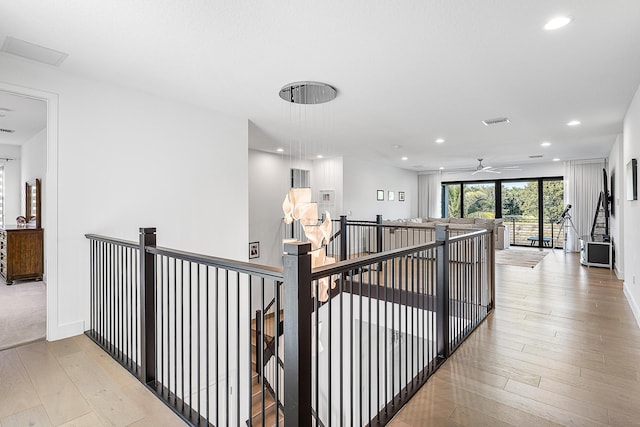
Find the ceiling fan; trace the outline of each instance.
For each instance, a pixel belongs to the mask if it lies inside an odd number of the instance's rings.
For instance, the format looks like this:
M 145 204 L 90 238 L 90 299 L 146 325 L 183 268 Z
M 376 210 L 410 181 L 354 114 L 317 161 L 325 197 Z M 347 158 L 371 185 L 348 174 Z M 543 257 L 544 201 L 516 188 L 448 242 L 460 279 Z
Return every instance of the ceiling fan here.
M 484 166 L 482 163 L 483 159 L 482 158 L 478 158 L 479 163 L 476 168 L 472 173 L 472 175 L 474 175 L 478 173 L 495 173 L 499 174 L 501 172 L 490 166 Z

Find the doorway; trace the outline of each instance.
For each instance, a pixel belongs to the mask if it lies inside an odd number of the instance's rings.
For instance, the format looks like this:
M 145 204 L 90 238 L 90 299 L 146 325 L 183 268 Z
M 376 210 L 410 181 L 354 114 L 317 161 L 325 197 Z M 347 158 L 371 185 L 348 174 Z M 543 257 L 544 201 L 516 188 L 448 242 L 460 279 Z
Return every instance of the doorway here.
M 25 173 L 42 173 L 41 179 L 45 183 L 42 193 L 41 202 L 44 209 L 42 217 L 42 227 L 45 231 L 43 256 L 44 264 L 44 280 L 41 282 L 45 288 L 45 309 L 46 313 L 44 335 L 47 340 L 54 340 L 66 335 L 58 320 L 58 218 L 57 214 L 58 204 L 58 95 L 53 93 L 0 82 L 0 94 L 15 97 L 19 99 L 32 101 L 44 106 L 44 117 L 45 125 L 41 137 L 42 144 L 38 159 L 40 165 L 36 167 L 32 165 L 25 168 Z M 25 188 L 21 171 L 18 175 L 20 194 L 17 204 L 19 210 L 5 211 L 5 223 L 16 222 L 16 217 L 25 207 L 25 200 L 22 194 Z M 7 287 L 3 282 L 0 286 Z
M 43 236 L 39 214 L 36 222 L 30 212 L 25 211 L 30 194 L 25 193 L 27 187 L 25 183 L 38 181 L 38 204 L 34 203 L 35 208 L 42 210 L 42 189 L 46 187 L 47 103 L 43 100 L 0 91 L 0 169 L 2 180 L 0 188 L 0 249 L 2 261 L 0 265 L 0 306 L 4 308 L 0 312 L 0 350 L 46 338 L 46 282 L 43 278 L 44 269 Z

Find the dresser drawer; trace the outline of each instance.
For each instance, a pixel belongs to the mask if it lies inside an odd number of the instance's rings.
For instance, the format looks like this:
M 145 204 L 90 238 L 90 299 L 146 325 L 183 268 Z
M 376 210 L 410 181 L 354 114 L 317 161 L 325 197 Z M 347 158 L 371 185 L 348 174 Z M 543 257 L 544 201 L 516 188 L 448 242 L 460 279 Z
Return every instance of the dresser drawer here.
M 0 230 L 0 273 L 6 280 L 7 284 L 11 284 L 15 280 L 42 280 L 44 270 L 43 259 L 43 230 L 34 228 L 22 227 L 18 227 L 12 228 L 6 227 Z

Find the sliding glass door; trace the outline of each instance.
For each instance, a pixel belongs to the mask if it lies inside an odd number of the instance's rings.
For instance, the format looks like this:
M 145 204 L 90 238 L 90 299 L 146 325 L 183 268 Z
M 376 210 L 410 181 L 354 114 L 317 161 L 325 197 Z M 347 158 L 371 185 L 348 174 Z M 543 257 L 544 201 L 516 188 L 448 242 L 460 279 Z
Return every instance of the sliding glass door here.
M 513 245 L 518 245 L 539 246 L 540 229 L 539 226 L 539 201 L 538 180 L 533 181 L 502 181 L 502 215 L 505 224 L 509 225 L 510 229 L 510 243 Z M 543 241 L 545 243 L 551 244 L 549 242 Z
M 463 195 L 464 217 L 475 218 L 495 218 L 495 182 L 485 183 L 487 182 L 481 182 L 477 183 L 464 183 L 463 188 Z
M 447 184 L 443 185 L 442 196 L 443 201 L 442 205 L 443 213 L 442 218 L 461 218 L 461 183 L 456 183 L 454 184 Z
M 559 178 L 543 178 L 473 182 L 459 182 L 443 183 L 442 191 L 443 201 L 443 217 L 458 218 L 462 217 L 475 218 L 503 218 L 504 224 L 509 226 L 509 239 L 511 245 L 562 248 L 564 244 L 564 234 L 560 216 L 564 207 L 563 180 Z
M 543 198 L 542 203 L 543 209 L 544 239 L 551 239 L 551 246 L 558 248 L 564 248 L 564 239 L 565 231 L 560 217 L 564 208 L 564 186 L 562 180 L 543 180 Z

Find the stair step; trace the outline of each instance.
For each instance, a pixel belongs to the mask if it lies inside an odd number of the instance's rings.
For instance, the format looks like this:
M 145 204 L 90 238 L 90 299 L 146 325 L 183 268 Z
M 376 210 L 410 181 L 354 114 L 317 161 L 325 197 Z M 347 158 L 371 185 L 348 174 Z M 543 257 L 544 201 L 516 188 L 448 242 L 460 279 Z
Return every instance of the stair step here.
M 284 415 L 282 410 L 278 410 L 275 400 L 265 385 L 264 394 L 264 409 L 262 406 L 263 395 L 262 391 L 261 376 L 256 373 L 256 356 L 257 352 L 256 345 L 256 320 L 254 319 L 251 326 L 251 370 L 252 368 L 251 377 L 252 388 L 251 395 L 251 420 L 246 423 L 252 426 L 262 426 L 264 417 L 264 426 L 271 427 L 275 426 L 277 416 L 279 421 L 279 426 L 284 426 Z M 268 339 L 273 339 L 275 332 L 275 313 L 269 313 L 265 316 L 264 323 L 264 336 Z M 280 312 L 280 320 L 285 319 L 282 309 Z

